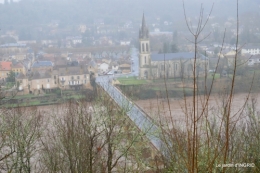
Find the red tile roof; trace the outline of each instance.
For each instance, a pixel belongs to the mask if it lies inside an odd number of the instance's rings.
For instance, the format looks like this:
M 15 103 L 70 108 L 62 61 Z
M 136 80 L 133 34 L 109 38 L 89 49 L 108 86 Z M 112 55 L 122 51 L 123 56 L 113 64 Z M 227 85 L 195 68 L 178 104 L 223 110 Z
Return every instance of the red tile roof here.
M 12 69 L 12 62 L 7 62 L 4 61 L 0 62 L 0 70 L 5 71 L 11 71 Z

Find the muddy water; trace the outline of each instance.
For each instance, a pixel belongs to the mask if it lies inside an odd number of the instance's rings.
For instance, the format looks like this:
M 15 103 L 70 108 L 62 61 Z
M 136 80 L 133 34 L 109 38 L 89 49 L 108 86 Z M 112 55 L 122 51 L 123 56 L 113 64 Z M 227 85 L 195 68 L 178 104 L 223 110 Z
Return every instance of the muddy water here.
M 134 102 L 139 105 L 142 109 L 154 119 L 158 121 L 162 121 L 164 123 L 176 123 L 183 124 L 187 116 L 191 116 L 193 112 L 193 97 L 186 97 L 186 99 L 181 99 L 177 100 L 172 98 L 168 100 L 166 99 L 161 99 L 139 100 Z M 232 100 L 231 113 L 233 119 L 239 119 L 243 120 L 245 118 L 245 114 L 247 110 L 247 105 L 251 103 L 252 98 L 255 98 L 257 100 L 256 105 L 256 109 L 259 113 L 260 109 L 260 94 L 250 94 L 252 95 L 244 94 L 236 94 Z M 198 105 L 196 105 L 199 115 L 203 111 L 209 113 L 207 114 L 210 118 L 215 117 L 220 118 L 223 113 L 223 102 L 227 100 L 222 98 L 222 96 L 214 95 L 209 98 L 208 105 L 207 109 L 203 109 L 206 99 L 202 97 L 197 98 Z

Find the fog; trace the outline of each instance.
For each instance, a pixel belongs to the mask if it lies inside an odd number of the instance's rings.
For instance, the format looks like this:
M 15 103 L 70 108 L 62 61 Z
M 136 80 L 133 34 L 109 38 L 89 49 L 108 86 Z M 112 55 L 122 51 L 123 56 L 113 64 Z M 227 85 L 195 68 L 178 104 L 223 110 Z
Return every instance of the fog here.
M 187 31 L 185 22 L 183 5 L 181 0 L 105 0 L 20 0 L 1 0 L 0 9 L 0 26 L 2 34 L 11 30 L 15 31 L 20 39 L 25 40 L 35 39 L 62 38 L 68 35 L 79 35 L 82 33 L 77 33 L 78 27 L 83 26 L 88 28 L 86 36 L 92 35 L 91 31 L 100 24 L 110 28 L 121 28 L 117 30 L 122 32 L 125 28 L 129 29 L 125 33 L 121 33 L 121 37 L 129 39 L 136 36 L 141 23 L 142 15 L 144 12 L 150 31 L 160 30 L 164 32 Z M 210 25 L 219 26 L 223 26 L 228 23 L 236 16 L 236 0 L 184 0 L 185 8 L 188 19 L 196 23 L 199 13 L 201 7 L 203 7 L 203 14 L 206 18 L 213 6 L 211 17 Z M 257 0 L 239 0 L 239 14 L 241 18 L 240 26 L 247 26 L 250 18 L 254 28 L 260 28 L 259 19 L 259 8 L 260 2 Z M 65 30 L 67 32 L 56 31 L 52 33 L 49 31 L 54 27 Z M 222 27 L 218 30 L 225 30 Z M 114 32 L 114 35 L 119 35 Z M 231 21 L 231 26 L 233 25 Z

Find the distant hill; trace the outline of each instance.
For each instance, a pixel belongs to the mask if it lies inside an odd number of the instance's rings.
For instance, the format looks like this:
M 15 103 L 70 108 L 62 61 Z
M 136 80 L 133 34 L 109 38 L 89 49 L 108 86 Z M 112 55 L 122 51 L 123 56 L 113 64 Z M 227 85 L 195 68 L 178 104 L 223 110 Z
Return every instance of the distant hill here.
M 47 24 L 53 21 L 58 21 L 64 25 L 73 25 L 82 23 L 91 24 L 98 19 L 103 19 L 106 24 L 123 23 L 127 21 L 135 21 L 140 22 L 142 14 L 144 11 L 148 21 L 155 21 L 158 17 L 163 21 L 165 20 L 175 22 L 184 19 L 182 1 L 178 0 L 21 0 L 20 2 L 9 4 L 0 4 L 0 28 L 7 28 Z M 205 14 L 208 13 L 214 1 L 215 3 L 212 15 L 219 17 L 226 18 L 229 16 L 235 16 L 236 8 L 236 0 L 185 0 L 186 11 L 188 16 L 195 16 L 199 14 L 199 9 L 202 2 L 205 9 Z M 259 9 L 260 1 L 258 0 L 239 0 L 239 10 L 241 14 L 248 12 L 259 14 L 260 8 Z

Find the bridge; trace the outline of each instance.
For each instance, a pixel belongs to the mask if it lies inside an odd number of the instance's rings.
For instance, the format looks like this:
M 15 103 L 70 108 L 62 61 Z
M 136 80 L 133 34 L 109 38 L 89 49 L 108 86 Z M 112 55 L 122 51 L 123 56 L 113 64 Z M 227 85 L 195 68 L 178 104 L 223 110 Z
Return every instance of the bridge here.
M 155 123 L 153 119 L 146 114 L 142 109 L 135 104 L 128 98 L 117 88 L 112 84 L 112 82 L 113 78 L 118 77 L 123 75 L 118 75 L 116 76 L 101 76 L 97 77 L 96 82 L 99 86 L 103 88 L 105 92 L 109 93 L 108 94 L 115 102 L 117 104 L 122 108 L 126 109 L 127 111 L 127 115 L 135 124 L 146 136 L 147 138 L 153 145 L 158 151 L 162 151 L 162 146 L 163 142 L 160 138 L 161 128 Z M 134 52 L 134 57 L 137 65 L 138 60 L 136 54 L 136 52 Z M 136 69 L 134 74 L 130 74 L 129 76 L 134 75 L 139 71 Z M 138 68 L 138 66 L 134 67 Z

